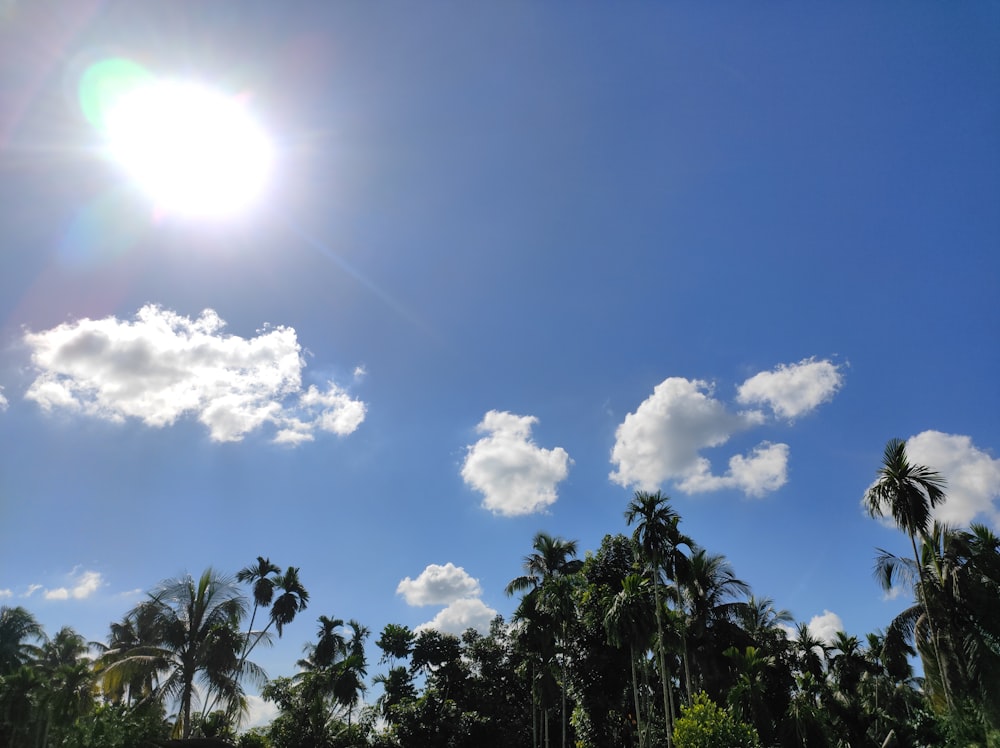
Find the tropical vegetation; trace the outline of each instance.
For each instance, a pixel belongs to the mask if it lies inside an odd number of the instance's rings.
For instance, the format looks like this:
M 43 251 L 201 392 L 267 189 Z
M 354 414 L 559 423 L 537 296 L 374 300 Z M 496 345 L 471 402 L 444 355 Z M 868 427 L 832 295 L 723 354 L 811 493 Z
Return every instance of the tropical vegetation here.
M 550 748 L 744 746 L 1000 746 L 1000 538 L 987 526 L 948 527 L 933 520 L 948 486 L 930 467 L 910 463 L 903 441 L 891 440 L 863 501 L 872 516 L 889 518 L 906 536 L 910 552 L 902 556 L 875 549 L 875 579 L 887 590 L 908 589 L 914 602 L 880 630 L 858 637 L 842 631 L 824 640 L 767 597 L 755 595 L 724 556 L 704 548 L 681 530 L 682 518 L 662 493 L 637 492 L 626 505 L 623 526 L 581 557 L 576 542 L 540 531 L 506 592 L 518 600 L 510 622 L 498 616 L 485 633 L 470 629 L 461 635 L 387 622 L 376 636 L 360 621 L 318 614 L 294 676 L 269 679 L 252 656 L 302 618 L 310 598 L 295 566 L 283 570 L 263 556 L 231 576 L 211 569 L 159 583 L 120 620 L 110 623 L 105 641 L 89 643 L 69 627 L 48 635 L 29 611 L 19 606 L 0 607 L 0 748 L 139 748 L 201 738 L 246 748 L 463 748 Z M 249 692 L 272 702 L 278 714 L 266 727 L 245 728 Z M 368 657 L 380 652 L 375 674 Z

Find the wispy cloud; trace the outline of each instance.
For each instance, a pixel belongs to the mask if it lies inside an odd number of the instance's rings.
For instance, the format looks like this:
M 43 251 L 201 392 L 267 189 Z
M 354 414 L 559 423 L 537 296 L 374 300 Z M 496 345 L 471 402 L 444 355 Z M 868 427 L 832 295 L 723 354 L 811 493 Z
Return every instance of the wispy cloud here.
M 444 565 L 429 564 L 416 579 L 404 578 L 397 587 L 396 593 L 403 596 L 409 606 L 438 605 L 447 605 L 463 598 L 476 597 L 481 593 L 479 582 L 468 574 L 464 569 L 449 562 Z
M 539 447 L 531 438 L 531 431 L 538 418 L 493 410 L 487 413 L 477 427 L 477 432 L 487 434 L 469 447 L 461 472 L 465 483 L 484 495 L 483 507 L 498 515 L 509 516 L 526 515 L 541 511 L 558 500 L 556 485 L 566 478 L 572 461 L 566 451 L 560 447 L 549 449 Z
M 906 443 L 907 456 L 912 463 L 925 465 L 939 472 L 947 480 L 946 501 L 935 509 L 935 518 L 948 524 L 964 526 L 974 521 L 988 521 L 996 528 L 1000 528 L 1000 459 L 996 459 L 974 445 L 971 437 L 928 430 L 909 438 Z
M 10 589 L 0 589 L 0 599 L 5 598 L 9 598 L 13 596 L 13 591 Z
M 280 326 L 259 331 L 252 339 L 224 333 L 225 323 L 213 310 L 205 310 L 198 318 L 190 318 L 150 304 L 141 309 L 130 322 L 111 317 L 97 320 L 84 319 L 40 332 L 27 332 L 24 337 L 38 374 L 25 396 L 47 410 L 61 409 L 113 421 L 135 418 L 149 426 L 164 427 L 185 416 L 194 416 L 207 427 L 214 441 L 239 441 L 252 431 L 270 424 L 275 430 L 275 442 L 291 444 L 312 440 L 318 430 L 346 436 L 356 430 L 366 416 L 366 405 L 332 382 L 303 389 L 301 376 L 305 364 L 294 328 Z
M 0 412 L 4 412 L 8 407 L 9 403 L 7 399 L 3 393 L 4 387 L 0 384 Z
M 94 594 L 104 583 L 102 576 L 98 571 L 75 571 L 71 576 L 71 585 L 52 589 L 45 589 L 44 598 L 50 600 L 86 599 Z
M 626 417 L 617 430 L 610 461 L 617 467 L 608 477 L 617 484 L 653 491 L 667 481 L 674 481 L 680 491 L 691 494 L 734 488 L 749 496 L 760 496 L 778 489 L 787 482 L 788 444 L 763 441 L 746 454 L 731 455 L 726 472 L 718 475 L 701 451 L 723 445 L 735 434 L 766 424 L 771 419 L 761 410 L 734 410 L 716 397 L 713 385 L 706 381 L 672 377 L 658 384 L 651 395 Z M 841 385 L 842 377 L 837 366 L 828 361 L 807 359 L 797 364 L 783 365 L 750 378 L 737 388 L 737 404 L 766 404 L 778 417 L 791 418 L 806 414 L 831 398 Z

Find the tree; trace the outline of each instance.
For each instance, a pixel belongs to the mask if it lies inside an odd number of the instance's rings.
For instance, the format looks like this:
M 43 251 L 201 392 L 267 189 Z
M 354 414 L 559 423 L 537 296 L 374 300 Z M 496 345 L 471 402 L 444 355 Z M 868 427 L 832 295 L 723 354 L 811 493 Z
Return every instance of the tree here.
M 46 639 L 43 629 L 30 612 L 19 606 L 14 607 L 2 606 L 0 610 L 0 676 L 12 672 L 30 661 L 38 652 L 38 647 L 29 642 L 41 643 Z
M 152 669 L 160 679 L 155 694 L 158 699 L 174 699 L 179 706 L 173 734 L 185 739 L 190 737 L 193 729 L 192 712 L 199 683 L 204 689 L 206 703 L 213 703 L 207 696 L 215 694 L 224 701 L 228 714 L 241 707 L 243 700 L 242 681 L 248 678 L 259 683 L 263 681 L 263 672 L 255 665 L 240 658 L 246 640 L 238 628 L 247 610 L 247 601 L 231 578 L 221 575 L 209 568 L 196 580 L 189 576 L 164 581 L 131 615 L 152 616 L 154 633 L 152 642 L 130 649 L 107 666 L 108 671 L 122 670 L 127 678 Z
M 636 527 L 632 538 L 645 562 L 653 583 L 653 594 L 656 616 L 656 649 L 660 664 L 660 674 L 663 692 L 663 714 L 667 729 L 667 745 L 670 745 L 672 727 L 674 719 L 674 708 L 671 696 L 670 672 L 667 668 L 664 646 L 662 596 L 660 590 L 660 574 L 668 557 L 673 567 L 673 554 L 682 542 L 677 527 L 680 517 L 670 506 L 666 497 L 657 492 L 637 491 L 625 512 L 625 522 L 630 525 L 635 521 Z M 690 679 L 688 679 L 688 689 L 690 692 Z
M 609 641 L 616 646 L 628 645 L 630 650 L 631 675 L 637 735 L 639 748 L 643 748 L 644 743 L 637 671 L 637 662 L 647 648 L 655 628 L 655 615 L 651 615 L 654 602 L 649 599 L 649 579 L 632 573 L 622 581 L 622 588 L 613 598 L 605 616 L 604 623 Z
M 538 531 L 533 540 L 534 552 L 525 557 L 523 567 L 526 573 L 512 580 L 506 587 L 507 596 L 525 591 L 519 611 L 521 617 L 530 616 L 537 622 L 544 621 L 550 623 L 557 646 L 553 653 L 554 658 L 559 659 L 558 649 L 565 646 L 568 620 L 573 611 L 571 588 L 566 582 L 582 568 L 582 561 L 575 558 L 577 551 L 577 541 L 567 541 Z M 564 663 L 560 663 L 560 669 L 564 672 L 561 679 L 562 708 L 562 747 L 566 748 L 567 736 L 566 691 Z
M 898 527 L 909 536 L 921 587 L 924 583 L 924 572 L 917 549 L 916 536 L 925 537 L 930 527 L 932 510 L 945 500 L 945 481 L 938 473 L 925 466 L 911 464 L 906 454 L 905 441 L 895 438 L 887 443 L 876 481 L 865 493 L 864 502 L 871 517 L 883 517 L 887 511 Z M 929 608 L 925 603 L 928 627 L 937 665 L 942 676 L 942 690 L 948 709 L 952 705 L 946 673 L 933 618 Z M 925 593 L 922 598 L 928 600 Z

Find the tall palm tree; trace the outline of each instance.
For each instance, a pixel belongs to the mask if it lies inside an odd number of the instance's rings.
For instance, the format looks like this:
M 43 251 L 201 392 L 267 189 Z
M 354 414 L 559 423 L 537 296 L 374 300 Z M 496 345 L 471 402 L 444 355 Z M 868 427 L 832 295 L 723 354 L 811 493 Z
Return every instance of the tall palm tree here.
M 750 594 L 749 585 L 737 578 L 727 559 L 722 554 L 709 554 L 705 549 L 696 548 L 689 561 L 689 572 L 684 585 L 684 594 L 687 602 L 689 647 L 699 687 L 713 693 L 713 687 L 729 668 L 728 662 L 721 653 L 730 646 L 744 642 L 748 638 L 737 622 L 745 613 L 747 603 L 736 598 Z
M 675 530 L 680 516 L 670 507 L 667 498 L 659 492 L 653 493 L 637 491 L 629 504 L 625 514 L 626 524 L 637 523 L 633 536 L 633 540 L 650 573 L 653 587 L 657 638 L 657 646 L 668 746 L 672 745 L 672 727 L 674 720 L 671 677 L 666 665 L 664 628 L 662 618 L 661 573 L 665 559 L 676 547 L 677 541 L 671 535 L 671 528 Z
M 533 539 L 534 552 L 525 557 L 523 567 L 526 573 L 512 580 L 505 589 L 508 596 L 521 592 L 525 593 L 519 608 L 521 619 L 526 613 L 534 616 L 535 620 L 546 619 L 551 622 L 554 636 L 558 645 L 554 656 L 561 662 L 562 734 L 562 747 L 566 748 L 567 730 L 565 665 L 557 650 L 564 649 L 570 616 L 573 610 L 572 589 L 568 583 L 581 569 L 584 563 L 575 557 L 577 553 L 577 541 L 567 541 L 539 531 Z
M 632 574 L 622 580 L 622 588 L 613 598 L 604 619 L 604 625 L 610 642 L 619 647 L 629 644 L 630 652 L 631 675 L 636 725 L 639 748 L 644 748 L 643 731 L 637 672 L 637 662 L 647 648 L 655 628 L 655 616 L 650 615 L 652 607 L 649 592 L 649 579 L 643 576 Z
M 232 579 L 207 568 L 197 581 L 189 576 L 164 581 L 139 608 L 149 607 L 155 618 L 155 641 L 129 650 L 107 666 L 109 671 L 121 670 L 132 675 L 144 668 L 156 668 L 160 678 L 156 697 L 176 699 L 178 715 L 173 734 L 186 739 L 192 735 L 191 717 L 198 683 L 205 688 L 206 703 L 212 703 L 207 696 L 220 694 L 230 712 L 243 704 L 242 680 L 263 681 L 263 671 L 254 664 L 239 659 L 246 639 L 238 628 L 247 611 L 247 601 Z
M 864 502 L 871 517 L 882 517 L 888 512 L 898 527 L 909 536 L 921 586 L 925 585 L 925 575 L 917 548 L 916 536 L 924 537 L 930 528 L 933 509 L 945 500 L 945 481 L 939 474 L 926 466 L 911 464 L 906 454 L 905 441 L 895 438 L 886 443 L 882 463 L 877 473 L 876 481 L 865 493 Z M 944 697 L 949 709 L 953 707 L 933 616 L 926 604 L 927 597 L 924 593 L 925 613 L 938 668 L 942 674 L 942 686 Z
M 994 695 L 1000 691 L 1000 601 L 1000 539 L 983 525 L 973 525 L 971 531 L 959 531 L 936 523 L 922 538 L 920 561 L 923 574 L 921 579 L 913 562 L 882 550 L 876 561 L 876 572 L 885 589 L 901 581 L 913 584 L 916 603 L 899 614 L 891 623 L 886 635 L 887 644 L 913 641 L 923 660 L 926 692 L 939 711 L 943 705 L 952 710 L 956 704 L 965 705 L 978 714 L 978 719 L 991 729 L 1000 729 L 1000 709 Z M 928 611 L 934 617 L 936 633 L 931 633 Z M 944 688 L 946 684 L 952 701 L 945 700 Z M 952 714 L 959 715 L 964 709 L 959 709 Z

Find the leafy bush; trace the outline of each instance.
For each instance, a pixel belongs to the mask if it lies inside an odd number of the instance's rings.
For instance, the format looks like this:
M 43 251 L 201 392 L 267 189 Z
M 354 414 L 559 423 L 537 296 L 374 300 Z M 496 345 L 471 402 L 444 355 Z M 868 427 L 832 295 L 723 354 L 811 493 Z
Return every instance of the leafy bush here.
M 681 706 L 681 716 L 676 722 L 673 735 L 675 748 L 758 748 L 760 744 L 756 730 L 750 725 L 737 721 L 728 711 L 721 709 L 703 692 L 695 695 L 692 706 Z

